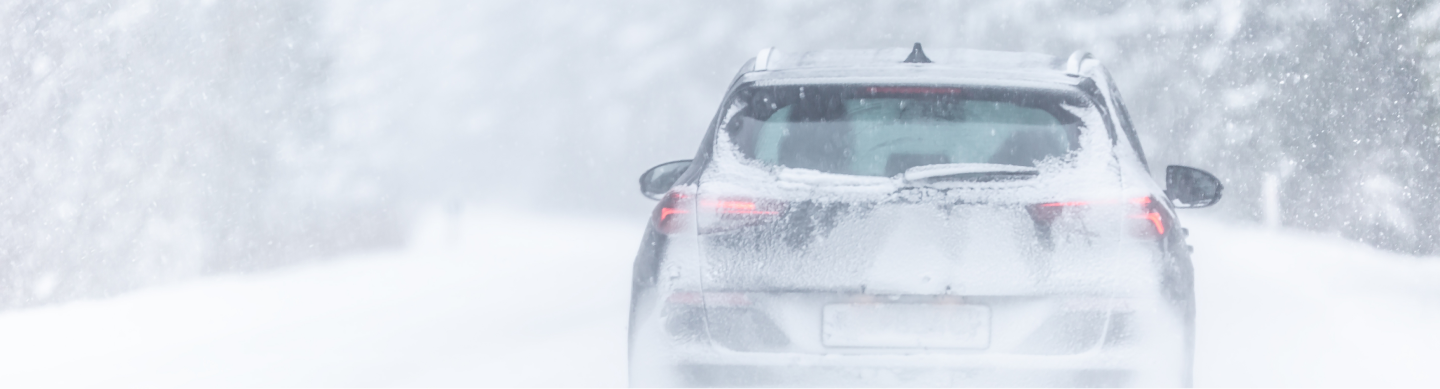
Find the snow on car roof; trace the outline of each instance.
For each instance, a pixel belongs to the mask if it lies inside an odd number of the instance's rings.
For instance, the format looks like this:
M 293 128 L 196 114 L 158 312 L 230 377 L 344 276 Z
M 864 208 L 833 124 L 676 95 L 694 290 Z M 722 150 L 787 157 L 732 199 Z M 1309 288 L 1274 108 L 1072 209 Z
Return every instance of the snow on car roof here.
M 766 68 L 772 70 L 802 68 L 891 65 L 901 65 L 910 53 L 912 49 L 892 48 L 884 49 L 852 50 L 827 50 L 800 52 L 789 52 L 776 49 L 769 52 Z M 1035 53 L 992 51 L 965 49 L 929 49 L 924 52 L 935 65 L 972 68 L 1045 70 L 1062 71 L 1063 60 L 1050 55 Z
M 757 64 L 758 70 L 746 75 L 746 79 L 763 84 L 775 84 L 799 82 L 816 83 L 851 82 L 947 83 L 959 81 L 1009 81 L 1021 83 L 1056 83 L 1070 85 L 1076 84 L 1082 79 L 1064 74 L 1064 60 L 1047 54 L 959 49 L 937 49 L 924 51 L 933 63 L 902 63 L 911 50 L 898 48 L 862 50 L 832 50 L 793 52 L 771 49 L 762 52 Z

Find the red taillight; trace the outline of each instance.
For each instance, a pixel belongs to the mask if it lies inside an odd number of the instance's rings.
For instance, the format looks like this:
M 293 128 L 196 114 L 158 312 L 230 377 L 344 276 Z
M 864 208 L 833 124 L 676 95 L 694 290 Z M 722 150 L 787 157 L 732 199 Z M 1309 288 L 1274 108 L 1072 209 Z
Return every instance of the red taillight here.
M 686 214 L 690 211 L 681 208 L 667 207 L 662 207 L 660 213 L 659 221 L 664 223 L 668 219 L 673 215 L 682 214 Z
M 661 200 L 655 212 L 653 223 L 658 231 L 665 234 L 671 234 L 677 232 L 687 224 L 690 220 L 689 214 L 693 212 L 693 204 L 690 200 L 690 196 L 684 193 L 676 192 L 670 192 Z
M 692 224 L 698 224 L 702 233 L 718 232 L 767 220 L 781 213 L 785 207 L 779 201 L 764 201 L 742 198 L 702 198 L 697 202 L 692 200 L 692 196 L 683 193 L 673 192 L 662 199 L 655 212 L 654 221 L 656 227 L 662 233 L 673 234 Z
M 1032 208 L 1032 215 L 1037 221 L 1048 225 L 1056 219 L 1064 209 L 1084 207 L 1095 205 L 1118 205 L 1118 201 L 1070 201 L 1068 202 L 1056 202 L 1039 204 Z M 1164 220 L 1158 209 L 1152 205 L 1153 199 L 1147 196 L 1128 199 L 1126 202 L 1140 208 L 1127 216 L 1133 219 L 1142 219 L 1148 221 L 1147 227 L 1153 227 L 1156 236 L 1163 235 L 1165 231 Z
M 772 210 L 760 209 L 754 201 L 742 200 L 702 200 L 700 203 L 701 206 L 721 214 L 756 215 L 774 215 L 779 213 L 778 210 Z
M 785 208 L 784 203 L 778 201 L 748 198 L 730 197 L 700 199 L 697 211 L 698 233 L 707 234 L 727 231 L 772 220 L 782 213 Z
M 872 94 L 895 95 L 893 94 L 908 95 L 927 95 L 948 94 L 952 95 L 962 93 L 962 88 L 946 87 L 901 86 L 887 86 L 885 87 L 872 87 L 868 88 L 868 92 Z
M 1165 229 L 1161 215 L 1152 205 L 1152 197 L 1133 198 L 1130 202 L 1141 206 L 1141 211 L 1144 214 L 1131 215 L 1130 218 L 1144 219 L 1149 221 L 1153 226 L 1158 235 L 1164 235 Z

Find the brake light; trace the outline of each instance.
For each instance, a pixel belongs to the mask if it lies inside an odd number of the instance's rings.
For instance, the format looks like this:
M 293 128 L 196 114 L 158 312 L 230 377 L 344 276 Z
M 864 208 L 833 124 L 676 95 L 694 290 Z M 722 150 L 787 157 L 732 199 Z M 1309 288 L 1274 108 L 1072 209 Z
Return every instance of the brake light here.
M 901 86 L 890 86 L 886 87 L 871 87 L 867 89 L 870 94 L 880 94 L 891 95 L 895 94 L 908 95 L 915 95 L 958 94 L 962 93 L 962 88 L 946 87 Z
M 687 216 L 692 213 L 692 203 L 689 195 L 679 192 L 670 192 L 662 199 L 656 209 L 654 217 L 652 221 L 658 231 L 665 234 L 672 234 L 677 232 L 687 224 L 691 219 Z
M 780 213 L 775 210 L 760 210 L 754 201 L 740 200 L 702 200 L 700 204 L 702 206 L 722 214 L 741 214 L 774 215 Z
M 660 213 L 661 213 L 659 221 L 664 222 L 668 220 L 671 216 L 679 214 L 686 214 L 690 212 L 682 208 L 668 207 L 662 207 Z
M 783 212 L 785 208 L 784 203 L 777 201 L 747 198 L 727 197 L 715 199 L 702 199 L 697 210 L 700 214 L 697 219 L 699 228 L 698 232 L 702 234 L 717 233 L 772 220 Z
M 1163 218 L 1158 209 L 1153 206 L 1153 199 L 1147 196 L 1128 199 L 1124 202 L 1140 208 L 1127 216 L 1132 219 L 1147 220 L 1146 227 L 1152 228 L 1157 236 L 1163 235 L 1166 229 Z M 1094 205 L 1116 205 L 1117 201 L 1070 201 L 1068 202 L 1057 202 L 1038 204 L 1032 211 L 1032 216 L 1039 222 L 1048 224 L 1060 215 L 1061 211 L 1067 208 L 1073 208 L 1086 207 Z
M 1143 213 L 1139 215 L 1132 215 L 1129 217 L 1148 220 L 1154 227 L 1158 235 L 1164 235 L 1165 229 L 1160 213 L 1151 205 L 1153 201 L 1151 197 L 1143 197 L 1130 200 L 1131 202 L 1140 205 Z
M 752 199 L 738 198 L 700 199 L 697 204 L 690 195 L 678 192 L 672 192 L 662 199 L 656 210 L 653 222 L 659 231 L 668 234 L 676 233 L 689 224 L 698 220 L 702 222 L 700 232 L 707 233 L 722 231 L 767 220 L 781 213 L 785 207 L 782 203 L 775 201 L 759 201 Z M 700 213 L 697 219 L 695 213 Z

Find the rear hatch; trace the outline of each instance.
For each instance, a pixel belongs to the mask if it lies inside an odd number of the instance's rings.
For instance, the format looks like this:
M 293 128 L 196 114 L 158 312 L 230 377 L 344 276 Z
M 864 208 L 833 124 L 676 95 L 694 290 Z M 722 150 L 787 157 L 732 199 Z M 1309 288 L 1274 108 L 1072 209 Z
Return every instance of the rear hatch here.
M 1070 354 L 1093 349 L 1107 337 L 1121 337 L 1128 291 L 1145 285 L 1155 251 L 1141 235 L 1133 234 L 1137 219 L 1112 213 L 1144 208 L 1118 202 L 1111 206 L 1080 205 L 1075 201 L 1025 201 L 1036 189 L 1033 181 L 953 186 L 949 188 L 905 186 L 887 193 L 857 194 L 856 187 L 810 189 L 801 201 L 738 195 L 732 190 L 709 190 L 702 184 L 697 205 L 704 290 L 676 298 L 703 305 L 708 334 L 716 345 L 737 351 L 833 353 L 892 353 L 898 350 L 961 353 Z M 1121 198 L 1119 191 L 1105 197 Z
M 1117 314 L 1128 293 L 1153 287 L 1156 229 L 1145 230 L 1148 220 L 1157 220 L 1150 198 L 1122 188 L 1103 111 L 1085 94 L 1071 86 L 1040 88 L 994 85 L 927 85 L 779 84 L 738 88 L 715 135 L 713 154 L 694 191 L 666 201 L 686 202 L 699 235 L 702 289 L 672 295 L 671 303 L 696 305 L 693 320 L 717 346 L 739 351 L 798 352 L 833 354 L 917 352 L 1066 354 L 1092 349 L 1118 326 Z

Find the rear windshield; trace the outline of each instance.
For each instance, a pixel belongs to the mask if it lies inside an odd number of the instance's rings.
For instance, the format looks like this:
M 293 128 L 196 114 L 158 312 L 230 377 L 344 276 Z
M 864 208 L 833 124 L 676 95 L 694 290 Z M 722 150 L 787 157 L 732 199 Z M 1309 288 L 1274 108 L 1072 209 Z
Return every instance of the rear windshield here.
M 1080 93 L 1055 90 L 981 87 L 928 87 L 873 85 L 794 85 L 748 87 L 736 93 L 724 128 L 743 156 L 771 165 L 816 170 L 831 173 L 871 176 L 893 176 L 915 166 L 956 163 L 979 163 L 1030 166 L 1048 158 L 1061 158 L 1078 147 L 1081 122 L 1075 109 L 1092 109 Z

